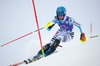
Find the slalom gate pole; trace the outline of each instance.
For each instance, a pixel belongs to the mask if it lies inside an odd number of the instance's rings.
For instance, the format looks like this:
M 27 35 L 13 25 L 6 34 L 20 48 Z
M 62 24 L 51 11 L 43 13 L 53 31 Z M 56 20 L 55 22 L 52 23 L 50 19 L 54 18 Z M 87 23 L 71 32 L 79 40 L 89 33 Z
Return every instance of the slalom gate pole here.
M 90 36 L 92 36 L 92 23 L 90 23 Z
M 13 42 L 25 37 L 33 33 L 34 32 L 29 32 L 31 33 L 28 33 L 22 36 L 10 41 L 0 46 L 2 47 L 7 45 Z
M 100 35 L 100 34 L 92 36 L 92 30 L 93 32 L 92 26 L 93 28 L 92 23 L 91 21 L 90 26 L 90 38 L 92 38 L 99 37 Z
M 35 18 L 38 30 L 39 39 L 40 41 L 40 45 L 42 50 L 42 54 L 44 57 L 44 52 L 42 44 L 42 40 L 39 28 L 39 25 L 37 15 L 35 5 L 34 0 L 32 0 L 33 7 Z
M 36 30 L 32 32 L 30 32 L 26 34 L 14 39 L 8 42 L 6 42 L 6 43 L 1 45 L 0 47 L 6 46 L 7 45 L 18 40 L 30 35 L 33 34 L 33 33 L 38 31 L 39 33 L 38 34 L 41 32 L 39 31 L 45 28 L 49 28 L 48 27 L 54 24 L 52 21 L 46 24 L 46 25 L 41 28 L 39 28 Z M 37 15 L 36 17 L 36 22 L 38 22 Z M 32 0 L 32 4 L 34 1 Z M 36 13 L 36 9 L 34 12 Z M 39 42 L 42 43 L 42 41 Z M 37 25 L 37 27 L 38 27 L 38 26 Z M 41 38 L 40 39 L 41 41 Z M 41 46 L 42 48 L 42 45 Z
M 23 38 L 32 34 L 35 32 L 39 31 L 37 30 L 36 30 L 32 32 L 30 32 L 24 35 L 12 40 L 6 43 L 1 45 L 1 47 L 5 46 L 11 43 Z M 44 27 L 43 27 L 39 29 L 40 30 L 44 29 Z

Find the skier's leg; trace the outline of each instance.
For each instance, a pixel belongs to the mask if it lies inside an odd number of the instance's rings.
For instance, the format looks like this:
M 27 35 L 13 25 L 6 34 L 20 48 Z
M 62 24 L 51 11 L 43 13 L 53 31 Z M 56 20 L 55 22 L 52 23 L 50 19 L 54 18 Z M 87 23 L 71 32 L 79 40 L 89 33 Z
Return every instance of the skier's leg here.
M 51 40 L 50 43 L 49 43 L 44 46 L 43 47 L 44 52 L 45 56 L 49 55 L 54 52 L 59 45 L 61 40 L 61 39 L 62 38 L 58 37 L 58 33 L 56 33 Z M 41 58 L 42 56 L 42 49 L 41 49 L 36 56 L 34 56 L 32 60 L 36 60 Z M 57 32 L 59 32 L 58 30 Z
M 73 39 L 74 35 L 74 32 L 67 32 L 63 33 L 62 37 L 63 35 L 62 42 L 66 42 L 67 40 L 67 42 Z
M 37 55 L 33 57 L 32 61 L 35 61 L 40 59 L 41 57 L 42 59 L 42 54 L 37 54 Z
M 50 49 L 49 47 L 48 51 L 45 52 L 45 56 L 47 56 L 53 53 L 56 49 L 60 43 L 60 41 L 64 42 L 69 41 L 72 39 L 73 39 L 74 35 L 74 32 L 63 32 L 59 30 L 58 31 L 55 35 L 55 37 L 54 35 L 50 42 L 51 44 L 50 45 Z
M 36 56 L 33 57 L 32 61 L 34 61 L 38 60 L 43 57 L 42 53 L 42 49 L 40 50 L 39 51 Z M 49 43 L 44 46 L 43 47 L 44 53 L 49 49 L 50 45 Z
M 59 34 L 60 33 L 62 33 L 61 30 L 58 30 L 51 40 L 50 43 L 50 48 L 45 52 L 45 56 L 47 56 L 53 53 L 59 45 L 61 40 L 61 38 Z
M 59 45 L 60 44 L 60 40 L 56 39 L 52 45 L 50 47 L 45 53 L 45 57 L 53 53 Z
M 44 53 L 49 49 L 50 45 L 50 43 L 49 43 L 44 46 L 43 47 Z M 38 53 L 38 54 L 42 54 L 42 48 Z
M 32 62 L 38 60 L 43 57 L 42 53 L 42 49 L 38 51 L 40 52 L 36 53 L 38 54 L 36 55 L 31 59 L 24 60 L 25 63 L 27 64 Z M 43 47 L 44 53 L 49 49 L 50 45 L 49 43 L 44 46 Z

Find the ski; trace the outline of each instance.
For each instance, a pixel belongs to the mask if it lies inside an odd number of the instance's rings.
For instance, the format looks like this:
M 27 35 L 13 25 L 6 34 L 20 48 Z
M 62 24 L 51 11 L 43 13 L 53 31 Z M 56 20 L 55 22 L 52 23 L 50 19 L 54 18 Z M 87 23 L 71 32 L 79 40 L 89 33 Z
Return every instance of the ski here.
M 45 57 L 43 57 L 43 56 L 39 58 L 36 58 L 36 59 L 32 61 L 29 59 L 23 61 L 13 64 L 12 64 L 8 66 L 18 66 L 24 64 L 28 64 L 39 60 Z M 56 51 L 51 54 L 53 54 L 59 52 L 57 51 Z
M 21 62 L 19 62 L 14 64 L 8 65 L 11 66 L 16 66 L 26 63 L 23 61 Z

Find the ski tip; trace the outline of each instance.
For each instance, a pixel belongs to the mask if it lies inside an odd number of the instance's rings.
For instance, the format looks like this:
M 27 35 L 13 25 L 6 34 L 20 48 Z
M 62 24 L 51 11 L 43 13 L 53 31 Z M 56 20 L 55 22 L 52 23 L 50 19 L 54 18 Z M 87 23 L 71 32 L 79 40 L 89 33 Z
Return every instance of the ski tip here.
M 15 64 L 8 65 L 11 66 L 18 66 L 24 63 L 23 61 Z

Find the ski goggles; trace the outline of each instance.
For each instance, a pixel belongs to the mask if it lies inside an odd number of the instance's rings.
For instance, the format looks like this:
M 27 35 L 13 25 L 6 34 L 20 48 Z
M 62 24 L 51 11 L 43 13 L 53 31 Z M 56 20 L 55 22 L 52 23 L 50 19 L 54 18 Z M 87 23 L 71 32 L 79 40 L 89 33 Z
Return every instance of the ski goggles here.
M 58 11 L 57 16 L 63 16 L 66 15 L 62 12 L 59 12 Z

